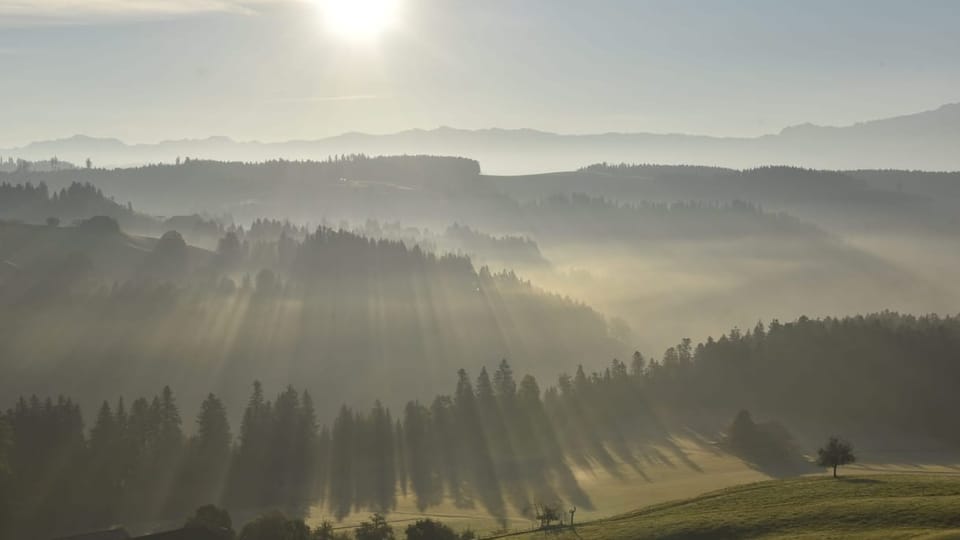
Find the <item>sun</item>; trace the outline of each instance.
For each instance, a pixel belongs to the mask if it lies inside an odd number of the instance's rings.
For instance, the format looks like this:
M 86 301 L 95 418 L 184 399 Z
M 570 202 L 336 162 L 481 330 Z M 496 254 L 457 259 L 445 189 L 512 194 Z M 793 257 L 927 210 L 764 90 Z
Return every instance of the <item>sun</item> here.
M 321 10 L 321 14 L 328 31 L 340 37 L 360 41 L 367 41 L 378 36 L 395 24 L 399 9 L 399 0 L 318 0 Z

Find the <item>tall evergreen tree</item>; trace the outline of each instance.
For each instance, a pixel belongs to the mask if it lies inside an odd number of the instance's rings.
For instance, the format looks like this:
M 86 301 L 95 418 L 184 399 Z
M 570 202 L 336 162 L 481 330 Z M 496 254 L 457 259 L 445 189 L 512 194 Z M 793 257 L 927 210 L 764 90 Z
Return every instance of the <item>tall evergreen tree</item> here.
M 331 434 L 331 443 L 329 477 L 328 506 L 339 521 L 351 512 L 354 501 L 354 479 L 353 475 L 354 453 L 354 414 L 344 405 L 333 423 Z
M 490 449 L 474 390 L 465 370 L 461 369 L 458 372 L 458 380 L 454 398 L 457 437 L 455 441 L 463 461 L 470 471 L 469 480 L 473 490 L 489 513 L 502 519 L 506 514 L 496 469 L 490 454 Z
M 263 499 L 263 494 L 266 489 L 264 475 L 260 473 L 267 461 L 272 440 L 271 429 L 271 404 L 265 400 L 262 385 L 259 381 L 254 381 L 252 393 L 242 417 L 238 446 L 230 477 L 231 497 L 234 503 L 242 507 L 258 505 Z
M 410 485 L 415 496 L 418 509 L 422 511 L 431 506 L 439 503 L 442 498 L 442 487 L 436 471 L 436 464 L 435 454 L 440 451 L 434 444 L 432 434 L 432 423 L 429 410 L 417 402 L 410 402 L 405 406 L 404 422 L 405 448 L 407 459 L 407 468 L 410 480 Z
M 190 441 L 187 462 L 184 468 L 184 496 L 189 498 L 195 505 L 218 504 L 225 489 L 226 478 L 230 463 L 232 438 L 225 408 L 221 400 L 210 393 L 202 403 L 196 422 L 196 432 Z

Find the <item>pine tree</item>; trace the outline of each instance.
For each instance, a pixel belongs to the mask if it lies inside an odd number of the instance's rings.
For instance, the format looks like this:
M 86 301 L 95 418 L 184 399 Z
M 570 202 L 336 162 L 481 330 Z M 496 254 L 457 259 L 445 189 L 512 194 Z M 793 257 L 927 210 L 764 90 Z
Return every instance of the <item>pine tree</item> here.
M 333 512 L 337 519 L 341 520 L 350 513 L 354 502 L 353 464 L 354 460 L 354 415 L 347 407 L 343 406 L 333 424 L 331 435 L 331 444 L 329 478 L 329 495 L 328 506 Z
M 220 497 L 229 467 L 232 439 L 226 411 L 222 402 L 210 393 L 202 403 L 196 422 L 197 430 L 190 442 L 187 464 L 184 468 L 184 483 L 188 486 L 184 495 L 192 500 L 192 505 L 220 503 Z
M 182 473 L 180 468 L 185 448 L 181 417 L 172 390 L 166 385 L 152 407 L 156 420 L 156 437 L 152 451 L 152 473 L 155 475 L 153 485 L 148 494 L 151 511 L 158 515 L 183 514 L 189 509 L 182 506 L 184 502 L 183 494 L 177 491 L 178 483 Z
M 269 454 L 269 447 L 272 441 L 271 426 L 271 404 L 265 401 L 262 386 L 259 381 L 254 381 L 252 392 L 242 418 L 238 447 L 230 476 L 231 496 L 238 505 L 258 505 L 263 498 L 262 494 L 267 487 L 263 484 L 273 481 L 272 477 L 266 480 L 261 472 L 266 465 Z
M 435 468 L 437 464 L 434 456 L 437 449 L 432 440 L 432 430 L 430 412 L 418 402 L 409 402 L 405 408 L 404 420 L 405 448 L 407 459 L 407 467 L 411 487 L 416 499 L 417 508 L 422 512 L 428 507 L 439 503 L 442 497 L 442 486 L 439 481 Z
M 314 500 L 316 492 L 315 488 L 318 463 L 318 426 L 312 397 L 305 389 L 302 394 L 300 411 L 298 444 L 296 460 L 300 467 L 299 484 L 297 490 L 298 501 L 307 502 Z
M 88 471 L 90 475 L 89 483 L 94 495 L 86 501 L 90 506 L 88 511 L 94 521 L 109 521 L 116 512 L 116 508 L 122 496 L 122 480 L 120 467 L 121 433 L 117 419 L 108 402 L 104 401 L 99 410 L 95 424 L 91 431 L 90 444 L 91 461 Z
M 373 509 L 379 512 L 387 512 L 394 509 L 396 505 L 396 473 L 394 465 L 395 459 L 393 437 L 393 427 L 389 411 L 377 400 L 371 413 L 370 422 L 370 430 L 372 434 L 372 440 L 370 440 L 370 450 L 373 454 L 373 474 L 374 486 L 372 501 L 374 505 Z
M 321 504 L 325 503 L 328 499 L 329 480 L 330 476 L 331 444 L 332 443 L 330 429 L 324 425 L 318 438 L 317 444 L 316 467 L 314 490 L 314 498 Z
M 264 496 L 267 501 L 278 500 L 288 504 L 293 504 L 297 501 L 298 481 L 303 471 L 300 464 L 302 426 L 300 417 L 301 409 L 299 394 L 292 386 L 288 386 L 275 400 L 272 417 L 271 440 L 267 448 L 268 460 L 264 465 L 268 484 L 264 486 Z
M 405 435 L 402 423 L 399 418 L 395 421 L 394 434 L 394 441 L 396 449 L 395 454 L 395 466 L 401 491 L 405 497 L 408 493 L 408 482 L 407 463 L 405 443 Z
M 500 364 L 494 375 L 493 382 L 494 389 L 497 396 L 502 402 L 513 399 L 516 393 L 516 382 L 515 382 L 512 369 L 506 359 L 503 359 Z
M 499 517 L 506 516 L 496 469 L 490 455 L 486 436 L 473 388 L 465 370 L 461 369 L 458 372 L 458 380 L 454 401 L 458 449 L 462 457 L 461 461 L 470 471 L 469 480 L 472 487 L 489 513 Z

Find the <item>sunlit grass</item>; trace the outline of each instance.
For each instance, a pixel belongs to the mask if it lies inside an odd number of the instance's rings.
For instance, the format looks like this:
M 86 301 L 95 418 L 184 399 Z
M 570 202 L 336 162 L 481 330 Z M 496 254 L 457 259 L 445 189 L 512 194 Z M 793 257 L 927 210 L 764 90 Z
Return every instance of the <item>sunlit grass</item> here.
M 923 476 L 903 475 L 879 475 L 875 476 L 846 476 L 836 480 L 820 476 L 756 483 L 712 492 L 692 499 L 652 506 L 630 513 L 579 525 L 575 531 L 549 536 L 558 539 L 575 538 L 586 540 L 661 538 L 789 538 L 913 537 L 917 535 L 931 537 L 956 537 L 960 532 L 960 515 L 956 510 L 960 502 L 960 475 Z M 545 533 L 533 533 L 519 538 L 541 538 Z
M 751 468 L 736 457 L 720 452 L 687 438 L 674 438 L 671 445 L 651 445 L 638 450 L 636 456 L 640 464 L 640 471 L 614 458 L 614 469 L 609 469 L 591 459 L 582 465 L 571 465 L 571 470 L 580 486 L 589 496 L 595 509 L 579 507 L 576 514 L 577 521 L 603 518 L 627 512 L 643 506 L 696 496 L 711 490 L 768 479 L 766 475 Z M 428 508 L 425 512 L 418 511 L 412 490 L 405 497 L 397 490 L 397 510 L 387 516 L 396 528 L 409 521 L 424 517 L 439 519 L 459 529 L 468 528 L 486 534 L 499 530 L 501 526 L 496 519 L 488 514 L 478 500 L 472 508 L 458 508 L 448 496 L 440 505 Z M 513 505 L 504 492 L 507 505 L 506 528 L 512 531 L 528 530 L 532 525 L 532 521 Z M 317 506 L 312 509 L 308 522 L 315 525 L 326 519 L 334 520 L 324 506 Z M 346 517 L 338 526 L 349 527 L 369 518 L 369 511 L 358 511 Z M 684 464 L 675 455 L 676 450 L 682 452 L 686 458 L 697 465 L 699 471 Z

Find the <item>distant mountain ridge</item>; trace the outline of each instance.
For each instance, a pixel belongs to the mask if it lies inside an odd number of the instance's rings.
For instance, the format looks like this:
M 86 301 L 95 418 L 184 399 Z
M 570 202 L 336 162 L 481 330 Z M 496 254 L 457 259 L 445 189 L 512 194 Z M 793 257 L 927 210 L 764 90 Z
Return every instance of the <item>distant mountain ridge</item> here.
M 574 169 L 594 162 L 630 163 L 699 164 L 743 168 L 774 164 L 826 169 L 915 169 L 939 171 L 960 171 L 960 103 L 951 103 L 929 111 L 836 127 L 802 124 L 785 128 L 778 133 L 749 138 L 677 134 L 638 133 L 560 134 L 530 129 L 489 129 L 469 130 L 446 127 L 408 130 L 390 134 L 371 134 L 355 132 L 311 140 L 291 140 L 279 142 L 237 141 L 223 135 L 200 139 L 167 140 L 156 143 L 129 144 L 115 138 L 101 138 L 79 135 L 61 139 L 33 142 L 18 148 L 0 149 L 0 156 L 33 160 L 54 157 L 82 164 L 89 156 L 96 166 L 123 166 L 174 161 L 178 156 L 237 161 L 260 161 L 272 159 L 324 159 L 332 155 L 363 153 L 371 155 L 410 154 L 459 155 L 478 160 L 488 174 L 513 174 Z

